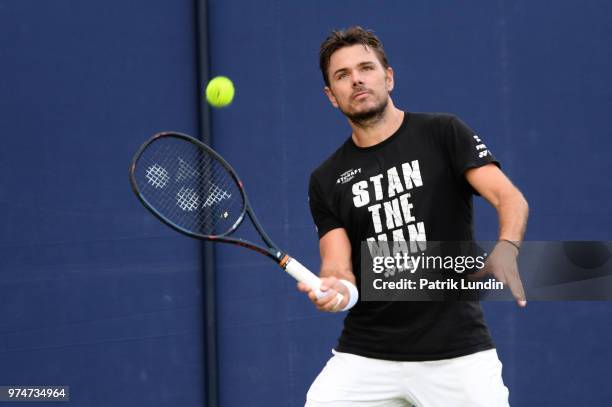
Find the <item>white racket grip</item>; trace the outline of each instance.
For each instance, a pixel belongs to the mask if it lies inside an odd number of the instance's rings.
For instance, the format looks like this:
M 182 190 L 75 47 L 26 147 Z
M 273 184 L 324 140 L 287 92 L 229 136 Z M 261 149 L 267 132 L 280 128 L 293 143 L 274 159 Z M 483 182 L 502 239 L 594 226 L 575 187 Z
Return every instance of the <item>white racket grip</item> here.
M 304 283 L 314 290 L 317 298 L 321 298 L 328 294 L 320 291 L 321 282 L 320 278 L 313 273 L 295 259 L 290 257 L 286 263 L 284 268 L 287 273 L 297 280 Z M 340 303 L 344 297 L 341 293 L 337 293 L 338 303 Z

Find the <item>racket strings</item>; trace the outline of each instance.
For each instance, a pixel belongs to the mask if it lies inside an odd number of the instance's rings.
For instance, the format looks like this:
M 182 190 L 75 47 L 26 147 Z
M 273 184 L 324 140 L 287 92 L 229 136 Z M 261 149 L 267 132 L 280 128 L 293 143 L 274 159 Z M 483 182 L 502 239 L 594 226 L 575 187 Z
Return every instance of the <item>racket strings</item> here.
M 135 170 L 135 178 L 141 194 L 153 208 L 169 220 L 182 228 L 194 233 L 209 236 L 220 235 L 232 230 L 244 212 L 244 202 L 242 192 L 227 168 L 206 150 L 195 144 L 181 138 L 163 137 L 152 142 L 141 155 Z

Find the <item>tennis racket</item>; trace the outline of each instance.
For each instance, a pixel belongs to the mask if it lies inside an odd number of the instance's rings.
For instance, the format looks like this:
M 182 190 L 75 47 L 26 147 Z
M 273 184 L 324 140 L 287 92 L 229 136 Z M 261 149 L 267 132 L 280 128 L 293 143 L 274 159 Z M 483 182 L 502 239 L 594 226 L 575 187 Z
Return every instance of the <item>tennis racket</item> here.
M 193 238 L 238 245 L 253 250 L 270 258 L 295 279 L 306 284 L 317 293 L 318 298 L 326 295 L 320 291 L 321 280 L 295 259 L 279 249 L 267 235 L 258 221 L 250 205 L 242 183 L 230 164 L 209 146 L 190 136 L 175 132 L 163 132 L 155 135 L 143 144 L 135 154 L 129 169 L 130 181 L 134 192 L 142 204 L 161 221 L 175 230 Z M 231 236 L 240 226 L 248 216 L 266 246 L 258 245 L 250 241 Z M 336 301 L 338 305 L 344 297 L 338 292 Z

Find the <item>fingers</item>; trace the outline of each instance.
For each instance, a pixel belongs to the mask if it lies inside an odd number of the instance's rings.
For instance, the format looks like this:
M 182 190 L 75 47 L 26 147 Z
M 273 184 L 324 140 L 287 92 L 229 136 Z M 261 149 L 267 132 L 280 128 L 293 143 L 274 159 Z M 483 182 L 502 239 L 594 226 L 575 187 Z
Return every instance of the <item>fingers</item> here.
M 309 286 L 303 282 L 299 282 L 297 285 L 297 289 L 301 292 L 306 293 L 311 300 L 313 301 L 316 299 L 326 296 L 325 293 L 320 290 L 321 289 L 314 290 Z
M 336 296 L 332 309 L 333 312 L 337 312 L 342 310 L 346 304 L 345 298 L 346 297 L 339 293 Z
M 517 269 L 514 269 L 515 272 L 508 275 L 506 279 L 506 283 L 510 290 L 517 303 L 521 307 L 525 307 L 527 304 L 524 288 Z
M 321 285 L 318 290 L 314 290 L 306 284 L 301 282 L 296 285 L 299 291 L 306 293 L 310 301 L 315 305 L 318 310 L 326 312 L 337 312 L 343 309 L 348 302 L 347 296 L 339 292 L 345 288 L 336 277 L 330 277 L 321 279 Z
M 324 295 L 318 298 L 314 294 L 314 301 L 309 293 L 309 297 L 317 307 L 318 310 L 329 312 L 334 312 L 341 308 L 337 308 L 341 305 L 343 297 L 334 289 L 329 289 L 324 291 L 323 290 Z
M 334 289 L 329 289 L 323 292 L 324 295 L 318 297 L 316 291 L 308 288 L 307 295 L 310 301 L 315 305 L 318 310 L 322 311 L 331 312 L 335 312 L 343 308 L 343 296 L 339 294 Z
M 326 278 L 321 278 L 322 283 L 320 289 L 323 293 L 328 294 L 323 298 L 318 299 L 321 300 L 326 300 L 323 304 L 318 307 L 320 310 L 328 312 L 340 312 L 348 304 L 349 298 L 349 294 L 345 285 L 336 277 L 330 277 Z
M 510 291 L 519 306 L 524 308 L 527 304 L 526 297 L 524 289 L 518 269 L 517 260 L 517 252 L 515 247 L 507 243 L 498 243 L 485 263 L 484 268 L 473 274 L 469 278 L 474 279 L 478 279 L 483 277 L 487 274 L 491 275 L 498 281 L 502 282 Z
M 498 272 L 494 274 L 495 278 L 505 284 L 510 290 L 517 303 L 521 307 L 525 307 L 527 303 L 524 289 L 518 269 L 517 261 L 515 256 L 508 256 L 498 263 Z
M 319 299 L 317 305 L 317 309 L 321 311 L 328 312 L 338 312 L 343 309 L 344 297 L 340 294 L 332 290 L 330 290 L 330 294 L 323 298 L 325 299 Z M 322 303 L 321 300 L 325 300 Z

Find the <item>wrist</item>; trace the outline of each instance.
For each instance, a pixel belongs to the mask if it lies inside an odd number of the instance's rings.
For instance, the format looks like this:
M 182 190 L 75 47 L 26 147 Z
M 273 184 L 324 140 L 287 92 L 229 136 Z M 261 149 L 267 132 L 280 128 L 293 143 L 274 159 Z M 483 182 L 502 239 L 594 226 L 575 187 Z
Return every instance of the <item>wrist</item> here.
M 356 286 L 351 282 L 347 280 L 343 279 L 339 280 L 339 282 L 343 284 L 347 289 L 349 293 L 349 299 L 347 305 L 340 311 L 346 311 L 350 309 L 357 303 L 359 296 L 359 294 Z
M 517 251 L 517 253 L 520 252 L 520 246 L 519 242 L 518 242 L 503 238 L 499 238 L 498 242 L 502 242 L 513 246 Z

